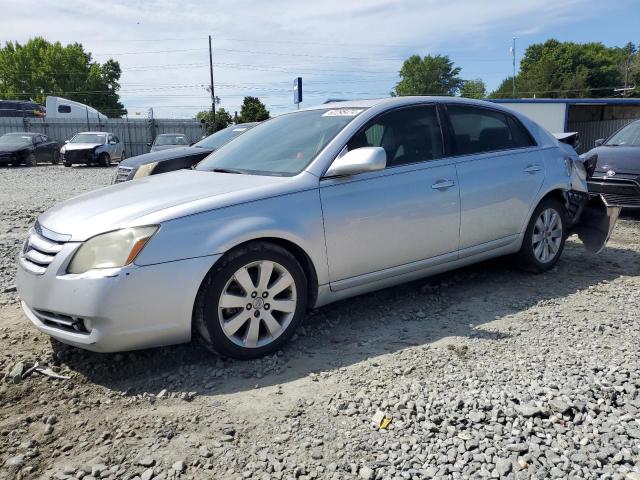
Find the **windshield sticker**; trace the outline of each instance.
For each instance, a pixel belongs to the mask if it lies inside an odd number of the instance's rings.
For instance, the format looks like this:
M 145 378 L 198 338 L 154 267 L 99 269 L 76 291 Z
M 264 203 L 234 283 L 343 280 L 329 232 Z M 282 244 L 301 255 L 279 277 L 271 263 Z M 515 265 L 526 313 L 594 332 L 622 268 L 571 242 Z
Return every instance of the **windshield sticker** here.
M 364 110 L 362 109 L 349 109 L 343 108 L 345 109 L 339 109 L 329 110 L 322 115 L 323 117 L 334 116 L 347 116 L 351 117 L 356 116 Z

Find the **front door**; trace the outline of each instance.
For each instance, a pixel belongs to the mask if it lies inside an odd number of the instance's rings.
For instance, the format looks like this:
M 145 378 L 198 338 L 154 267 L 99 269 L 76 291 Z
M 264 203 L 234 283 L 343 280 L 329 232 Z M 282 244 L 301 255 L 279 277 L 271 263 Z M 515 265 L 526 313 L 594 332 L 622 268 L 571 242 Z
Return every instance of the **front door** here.
M 329 271 L 333 289 L 337 282 L 370 273 L 401 266 L 411 267 L 411 263 L 430 258 L 449 254 L 457 256 L 460 217 L 458 184 L 455 167 L 449 159 L 444 158 L 442 136 L 435 105 L 424 105 L 401 108 L 388 112 L 374 119 L 350 140 L 347 146 L 348 150 L 368 146 L 382 146 L 387 153 L 387 167 L 381 171 L 363 173 L 341 178 L 326 178 L 321 181 L 320 194 L 323 211 Z

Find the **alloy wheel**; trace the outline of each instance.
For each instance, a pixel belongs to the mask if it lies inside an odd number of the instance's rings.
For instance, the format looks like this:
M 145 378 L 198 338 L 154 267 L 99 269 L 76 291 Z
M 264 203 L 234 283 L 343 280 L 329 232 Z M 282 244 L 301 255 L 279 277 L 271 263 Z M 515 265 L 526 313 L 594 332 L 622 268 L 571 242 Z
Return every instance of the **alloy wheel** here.
M 542 263 L 547 263 L 553 260 L 557 256 L 561 246 L 563 237 L 563 228 L 562 221 L 558 212 L 554 208 L 549 208 L 542 211 L 534 225 L 532 240 L 532 245 L 535 258 Z
M 238 269 L 226 283 L 218 300 L 218 318 L 223 331 L 227 338 L 235 344 L 244 348 L 256 348 L 268 345 L 285 332 L 295 315 L 297 300 L 297 292 L 294 278 L 286 268 L 274 261 L 263 260 L 250 263 Z

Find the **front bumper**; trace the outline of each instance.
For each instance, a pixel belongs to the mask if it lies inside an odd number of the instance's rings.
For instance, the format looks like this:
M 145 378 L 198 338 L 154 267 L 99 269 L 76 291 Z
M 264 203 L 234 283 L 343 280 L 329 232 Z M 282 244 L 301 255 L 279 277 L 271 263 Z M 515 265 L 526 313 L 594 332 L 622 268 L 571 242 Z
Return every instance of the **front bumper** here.
M 590 193 L 600 194 L 608 205 L 626 208 L 640 208 L 640 177 L 629 175 L 618 175 L 614 177 L 602 176 L 593 176 L 588 181 L 588 188 Z
M 81 150 L 68 150 L 63 153 L 61 151 L 61 161 L 72 164 L 86 164 L 93 163 L 98 161 L 98 155 L 95 149 L 83 149 Z
M 117 269 L 97 270 L 80 275 L 66 274 L 66 266 L 79 244 L 67 243 L 41 275 L 25 269 L 24 262 L 18 261 L 16 284 L 25 314 L 38 329 L 64 343 L 98 352 L 110 352 L 131 350 L 187 342 L 191 339 L 191 322 L 194 303 L 201 281 L 219 256 L 201 257 L 140 267 L 135 265 Z

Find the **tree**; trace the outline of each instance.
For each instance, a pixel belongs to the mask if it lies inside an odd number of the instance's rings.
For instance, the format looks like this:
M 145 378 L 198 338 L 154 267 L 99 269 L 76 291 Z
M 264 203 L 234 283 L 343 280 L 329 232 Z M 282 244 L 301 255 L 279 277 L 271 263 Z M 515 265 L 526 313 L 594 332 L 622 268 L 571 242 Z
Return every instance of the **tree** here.
M 17 42 L 7 42 L 0 50 L 0 98 L 9 99 L 31 100 L 44 104 L 47 95 L 59 96 L 80 102 L 96 108 L 108 116 L 117 117 L 124 115 L 126 111 L 120 102 L 118 93 L 121 70 L 118 62 L 110 58 L 103 64 L 92 60 L 91 54 L 85 51 L 81 44 L 75 43 L 64 46 L 59 42 L 51 43 L 40 37 L 35 37 L 23 45 Z
M 463 87 L 463 81 L 459 76 L 461 69 L 458 67 L 454 67 L 453 63 L 448 56 L 437 55 L 435 56 L 428 55 L 422 58 L 418 55 L 411 55 L 404 63 L 399 73 L 401 78 L 391 95 L 393 96 L 420 95 L 454 95 Z
M 553 38 L 543 43 L 530 45 L 526 50 L 520 64 L 520 72 L 516 77 L 516 97 L 581 98 L 614 96 L 616 87 L 624 86 L 623 65 L 632 65 L 633 61 L 628 58 L 637 55 L 634 51 L 630 52 L 627 48 L 607 47 L 599 42 L 595 42 L 580 44 L 572 42 L 560 42 Z M 492 97 L 503 98 L 512 96 L 512 76 L 502 82 L 498 89 L 491 93 Z
M 482 79 L 479 78 L 474 80 L 465 80 L 462 87 L 460 91 L 460 96 L 468 98 L 477 99 L 481 99 L 486 97 L 486 86 Z
M 260 122 L 270 118 L 270 114 L 265 105 L 256 97 L 246 96 L 243 101 L 240 112 L 240 117 L 239 119 L 240 123 L 253 122 Z
M 233 119 L 230 113 L 221 107 L 216 110 L 216 126 L 215 131 L 217 131 L 226 128 L 233 123 Z M 213 133 L 212 124 L 212 119 L 211 110 L 207 110 L 196 113 L 196 119 L 206 124 L 207 132 Z

